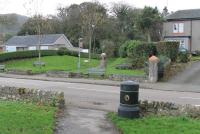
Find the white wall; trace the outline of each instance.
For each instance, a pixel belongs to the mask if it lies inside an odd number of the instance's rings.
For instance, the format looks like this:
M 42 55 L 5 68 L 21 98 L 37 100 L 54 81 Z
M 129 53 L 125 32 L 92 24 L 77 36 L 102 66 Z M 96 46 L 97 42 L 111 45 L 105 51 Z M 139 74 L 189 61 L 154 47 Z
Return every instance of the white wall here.
M 48 50 L 48 46 L 40 46 L 40 49 L 43 50 Z
M 6 52 L 16 52 L 16 46 L 6 46 Z
M 36 50 L 36 46 L 30 46 L 32 47 L 28 47 L 28 50 Z

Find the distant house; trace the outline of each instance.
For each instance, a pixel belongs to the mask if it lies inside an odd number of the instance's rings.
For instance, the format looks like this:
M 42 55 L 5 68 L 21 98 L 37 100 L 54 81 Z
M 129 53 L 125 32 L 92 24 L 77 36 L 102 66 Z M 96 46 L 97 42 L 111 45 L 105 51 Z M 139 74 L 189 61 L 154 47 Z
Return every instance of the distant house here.
M 62 47 L 65 47 L 69 49 L 69 50 L 73 50 L 74 48 L 73 46 L 64 34 L 48 34 L 46 35 L 40 35 L 42 36 L 36 35 L 19 36 L 15 36 L 8 40 L 4 45 L 4 51 L 7 52 L 23 51 L 28 50 L 38 50 L 40 46 L 41 51 L 42 50 L 57 50 Z
M 164 22 L 163 32 L 164 40 L 171 41 L 176 41 L 180 42 L 180 47 L 184 48 L 190 51 L 200 50 L 200 9 L 193 9 L 191 10 L 183 10 L 177 11 L 171 14 L 166 17 L 166 22 Z

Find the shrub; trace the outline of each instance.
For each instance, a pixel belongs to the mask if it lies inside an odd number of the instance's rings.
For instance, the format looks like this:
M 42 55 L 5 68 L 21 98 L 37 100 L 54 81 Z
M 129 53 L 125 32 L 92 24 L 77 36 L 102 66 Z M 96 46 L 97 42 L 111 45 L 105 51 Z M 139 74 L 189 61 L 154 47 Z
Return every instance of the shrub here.
M 5 62 L 5 61 L 18 59 L 31 58 L 38 57 L 38 51 L 36 50 L 32 50 L 34 51 L 22 51 L 14 52 L 4 53 L 0 54 L 0 62 Z M 55 50 L 41 50 L 41 56 L 52 56 L 57 55 L 57 51 Z
M 57 51 L 57 54 L 61 56 L 67 54 L 67 48 L 66 47 L 62 47 L 58 49 L 60 50 Z
M 30 51 L 24 51 L 12 52 L 4 53 L 0 54 L 0 62 L 4 62 L 6 61 L 19 59 L 32 58 L 38 57 L 38 51 L 36 50 L 32 50 Z M 48 56 L 54 56 L 58 55 L 58 50 L 41 50 L 41 57 Z M 71 51 L 67 50 L 63 53 L 66 55 L 78 57 L 78 52 L 74 51 Z M 100 55 L 96 54 L 91 54 L 91 58 L 94 59 L 99 59 L 100 57 Z M 88 54 L 86 53 L 81 53 L 81 57 L 84 58 L 88 58 Z
M 163 78 L 164 76 L 164 72 L 166 68 L 170 63 L 171 62 L 170 58 L 169 58 L 165 56 L 161 55 L 158 57 L 160 61 L 159 60 L 158 67 L 158 78 L 159 80 Z
M 189 56 L 188 52 L 179 52 L 178 56 L 179 62 L 186 63 L 190 60 L 189 57 Z
M 118 66 L 117 64 L 116 69 L 123 70 L 129 70 L 133 69 L 132 65 L 130 64 L 121 64 L 119 65 Z
M 108 57 L 114 57 L 115 56 L 116 46 L 114 42 L 109 40 L 104 40 L 99 44 L 101 44 L 103 52 L 105 52 L 106 53 Z
M 121 46 L 120 46 L 119 50 L 119 54 L 121 58 L 126 58 L 127 56 L 127 46 L 128 46 L 127 42 L 125 43 Z
M 156 55 L 157 51 L 156 50 L 156 44 L 154 43 L 147 43 L 139 41 L 129 41 L 125 43 L 127 46 L 127 54 L 130 60 L 133 65 L 134 68 L 140 68 L 144 67 L 144 62 L 148 60 L 149 55 L 153 55 L 152 54 Z
M 160 42 L 155 46 L 157 46 L 157 50 L 159 55 L 164 55 L 170 58 L 171 60 L 171 61 L 175 62 L 177 60 L 179 47 L 179 42 Z

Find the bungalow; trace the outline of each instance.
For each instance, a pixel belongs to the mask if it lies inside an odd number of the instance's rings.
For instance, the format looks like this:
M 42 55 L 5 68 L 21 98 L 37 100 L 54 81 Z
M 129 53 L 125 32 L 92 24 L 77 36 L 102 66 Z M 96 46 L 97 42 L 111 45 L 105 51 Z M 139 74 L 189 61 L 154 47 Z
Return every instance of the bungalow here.
M 180 42 L 180 48 L 184 48 L 190 51 L 200 50 L 200 29 L 199 31 L 200 23 L 200 9 L 192 9 L 190 10 L 183 10 L 177 11 L 171 14 L 166 17 L 166 22 L 164 22 L 163 29 L 163 34 L 164 40 L 169 41 L 176 41 Z
M 35 35 L 19 36 L 15 36 L 8 40 L 4 45 L 4 51 L 7 52 L 23 51 L 28 50 L 38 50 L 40 47 L 40 50 L 57 50 L 62 47 L 65 47 L 69 49 L 69 50 L 73 50 L 74 48 L 73 46 L 64 34 L 49 34 L 45 35 Z

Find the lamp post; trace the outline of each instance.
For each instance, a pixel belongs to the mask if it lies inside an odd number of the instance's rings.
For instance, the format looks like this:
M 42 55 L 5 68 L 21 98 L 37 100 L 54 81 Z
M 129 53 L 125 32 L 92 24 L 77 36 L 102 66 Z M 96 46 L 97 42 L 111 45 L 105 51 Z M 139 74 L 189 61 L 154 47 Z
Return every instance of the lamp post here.
M 79 50 L 78 55 L 78 66 L 77 64 L 78 69 L 78 73 L 80 73 L 80 68 L 81 64 L 80 61 L 81 63 L 80 58 L 81 50 L 83 47 L 83 38 L 79 38 L 79 48 L 78 52 Z
M 90 64 L 91 56 L 91 52 L 92 40 L 93 32 L 95 27 L 96 26 L 92 24 L 90 27 L 90 37 L 89 50 L 89 62 Z

